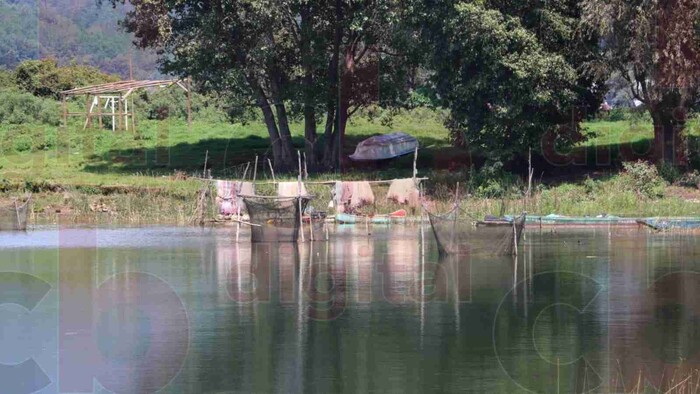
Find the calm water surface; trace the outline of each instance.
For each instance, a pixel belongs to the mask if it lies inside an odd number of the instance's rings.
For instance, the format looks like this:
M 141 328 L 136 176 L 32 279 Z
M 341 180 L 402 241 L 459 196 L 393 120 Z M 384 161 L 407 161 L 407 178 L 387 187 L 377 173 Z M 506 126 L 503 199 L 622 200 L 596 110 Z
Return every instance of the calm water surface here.
M 337 226 L 331 230 L 331 241 L 300 245 L 251 245 L 245 235 L 236 244 L 235 229 L 163 228 L 77 229 L 39 228 L 24 234 L 0 233 L 0 382 L 8 392 L 260 392 L 547 392 L 618 391 L 635 386 L 641 375 L 651 388 L 686 369 L 700 368 L 700 246 L 694 235 L 653 234 L 638 229 L 552 230 L 528 229 L 519 257 L 439 259 L 431 232 L 426 228 L 424 251 L 419 227 L 373 227 L 371 236 L 359 228 Z

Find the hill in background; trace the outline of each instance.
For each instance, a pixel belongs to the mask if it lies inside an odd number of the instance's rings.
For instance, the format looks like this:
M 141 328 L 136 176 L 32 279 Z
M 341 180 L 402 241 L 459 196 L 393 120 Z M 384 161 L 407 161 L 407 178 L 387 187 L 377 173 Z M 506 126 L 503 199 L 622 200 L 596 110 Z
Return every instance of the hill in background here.
M 0 0 L 0 67 L 12 69 L 24 60 L 51 57 L 56 58 L 60 64 L 74 62 L 95 66 L 108 73 L 116 74 L 124 78 L 129 78 L 129 58 L 131 53 L 134 77 L 138 79 L 157 78 L 160 74 L 157 69 L 157 57 L 155 53 L 136 49 L 131 44 L 132 39 L 131 35 L 121 30 L 118 24 L 128 10 L 128 6 L 120 6 L 113 8 L 107 4 L 99 6 L 96 0 Z

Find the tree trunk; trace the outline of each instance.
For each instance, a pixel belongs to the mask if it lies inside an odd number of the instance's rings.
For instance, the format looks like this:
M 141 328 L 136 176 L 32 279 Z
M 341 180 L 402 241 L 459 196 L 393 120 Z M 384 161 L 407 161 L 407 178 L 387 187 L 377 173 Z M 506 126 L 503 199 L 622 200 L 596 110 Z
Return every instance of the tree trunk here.
M 654 129 L 654 157 L 655 161 L 668 163 L 674 166 L 684 167 L 688 165 L 687 151 L 683 134 L 686 121 L 684 115 L 684 111 L 676 111 L 676 107 L 659 105 L 650 110 L 652 116 Z
M 339 79 L 340 52 L 343 34 L 342 23 L 343 15 L 342 0 L 336 0 L 336 13 L 334 37 L 333 52 L 329 65 L 329 86 L 327 106 L 326 124 L 324 132 L 324 142 L 325 142 L 322 161 L 325 168 L 332 169 L 339 167 L 337 134 L 338 126 L 338 110 L 337 106 L 340 102 Z
M 275 169 L 279 172 L 287 172 L 296 167 L 294 157 L 292 156 L 291 137 L 286 140 L 282 137 L 267 97 L 264 91 L 255 78 L 249 76 L 247 79 L 249 84 L 256 94 L 256 103 L 263 113 L 264 120 L 270 137 Z M 289 131 L 287 126 L 287 132 Z
M 270 83 L 270 85 L 272 92 L 272 99 L 274 102 L 275 111 L 277 116 L 277 121 L 280 139 L 280 144 L 286 168 L 286 171 L 298 168 L 295 164 L 297 155 L 295 153 L 290 129 L 288 116 L 281 92 L 279 81 L 280 75 L 276 70 L 272 72 Z
M 316 119 L 313 90 L 313 72 L 311 60 L 312 55 L 310 45 L 311 38 L 310 36 L 311 28 L 309 19 L 310 10 L 308 5 L 302 8 L 301 15 L 301 42 L 302 54 L 305 54 L 302 60 L 304 72 L 303 84 L 304 94 L 304 127 L 305 149 L 306 160 L 310 170 L 314 172 L 320 167 L 316 156 L 316 144 L 318 138 L 316 128 Z

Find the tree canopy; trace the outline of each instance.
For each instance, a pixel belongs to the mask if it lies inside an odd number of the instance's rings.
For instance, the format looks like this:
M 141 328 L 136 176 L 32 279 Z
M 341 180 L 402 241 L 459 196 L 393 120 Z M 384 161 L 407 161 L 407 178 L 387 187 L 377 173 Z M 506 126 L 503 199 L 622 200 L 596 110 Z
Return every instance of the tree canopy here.
M 293 151 L 289 123 L 295 116 L 303 117 L 305 126 L 306 154 L 312 168 L 337 168 L 348 118 L 363 106 L 375 103 L 390 105 L 406 98 L 406 81 L 411 61 L 396 49 L 410 42 L 402 34 L 400 21 L 405 10 L 397 0 L 361 1 L 357 2 L 296 0 L 220 0 L 203 3 L 195 0 L 132 0 L 133 9 L 128 15 L 123 25 L 135 34 L 137 46 L 158 48 L 163 55 L 162 62 L 164 71 L 189 75 L 200 81 L 204 89 L 214 89 L 229 96 L 233 105 L 256 105 L 261 111 L 270 136 L 275 164 L 281 170 L 295 168 L 296 155 Z
M 455 141 L 481 151 L 488 151 L 491 158 L 506 158 L 533 149 L 546 151 L 555 142 L 558 148 L 570 146 L 583 138 L 579 125 L 586 113 L 597 109 L 604 91 L 596 86 L 603 86 L 602 81 L 587 77 L 579 66 L 582 60 L 595 55 L 596 41 L 577 32 L 579 10 L 573 1 L 558 1 L 545 3 L 525 1 L 504 2 L 443 2 L 439 5 L 431 2 L 417 22 L 422 27 L 423 37 L 433 50 L 429 64 L 435 72 L 434 79 L 437 90 L 451 113 L 448 125 Z M 443 7 L 443 11 L 435 13 L 435 8 Z
M 604 55 L 599 62 L 592 62 L 593 70 L 605 75 L 615 71 L 625 79 L 633 96 L 645 104 L 654 122 L 656 159 L 685 164 L 687 154 L 683 133 L 688 111 L 698 105 L 700 82 L 700 3 L 694 0 L 643 1 L 637 0 L 581 0 L 584 8 L 583 20 L 594 32 L 602 36 L 601 47 Z

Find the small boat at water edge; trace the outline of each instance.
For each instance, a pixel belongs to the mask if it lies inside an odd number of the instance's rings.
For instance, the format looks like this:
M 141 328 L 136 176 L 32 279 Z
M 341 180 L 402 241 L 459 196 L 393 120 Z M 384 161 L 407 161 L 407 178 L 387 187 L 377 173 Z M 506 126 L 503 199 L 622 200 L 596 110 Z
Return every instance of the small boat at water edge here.
M 700 217 L 689 217 L 687 218 L 643 218 L 636 221 L 638 224 L 646 226 L 656 230 L 687 230 L 700 229 Z
M 380 215 L 368 216 L 343 213 L 339 213 L 335 215 L 335 222 L 339 224 L 362 224 L 368 222 L 372 224 L 381 224 L 404 223 L 406 219 L 407 212 L 402 209 L 386 215 Z
M 526 223 L 529 225 L 550 226 L 570 226 L 574 227 L 581 226 L 599 226 L 603 225 L 622 226 L 633 226 L 637 224 L 637 218 L 622 217 L 604 214 L 595 216 L 583 216 L 579 217 L 558 215 L 556 214 L 548 214 L 550 215 L 542 216 L 528 215 Z M 508 215 L 506 218 L 510 218 Z
M 483 219 L 485 220 L 480 220 L 476 222 L 476 227 L 490 227 L 509 226 L 513 226 L 514 217 L 510 216 L 499 217 L 488 215 Z

